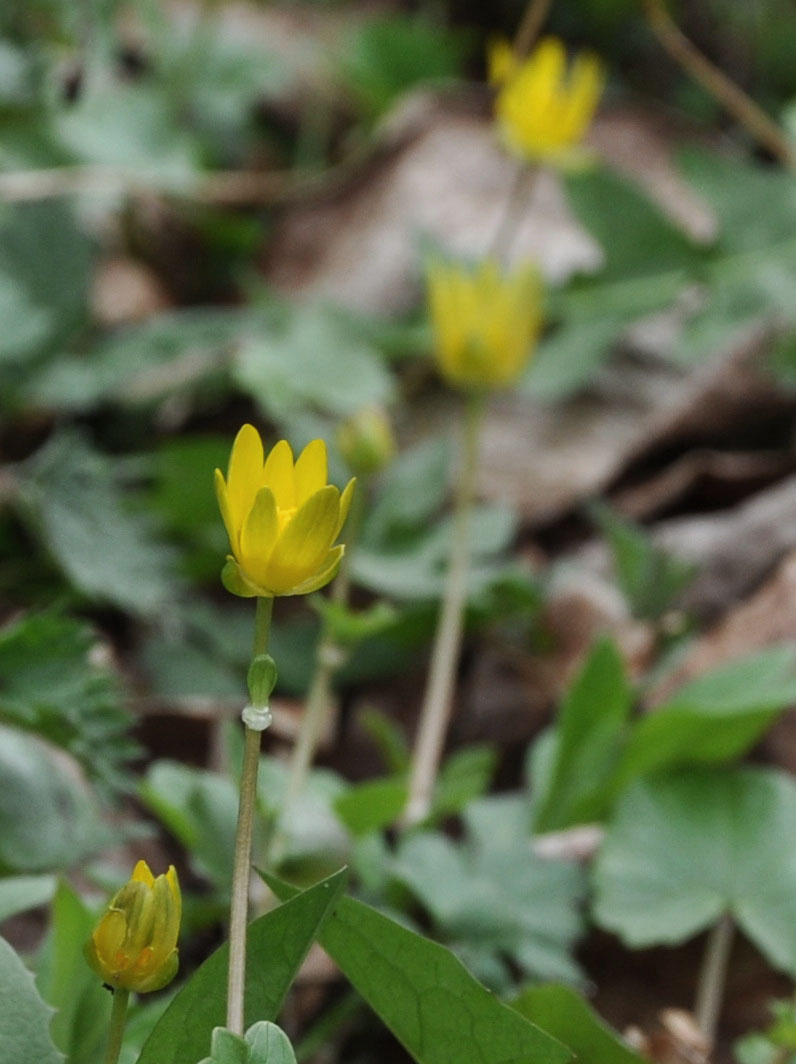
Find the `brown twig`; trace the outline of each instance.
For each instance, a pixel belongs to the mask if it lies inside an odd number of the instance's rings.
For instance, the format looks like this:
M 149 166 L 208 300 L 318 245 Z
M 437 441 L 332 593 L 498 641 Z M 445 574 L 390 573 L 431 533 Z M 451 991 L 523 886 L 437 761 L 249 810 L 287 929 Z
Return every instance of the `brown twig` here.
M 734 82 L 708 59 L 682 32 L 669 13 L 664 0 L 642 0 L 647 20 L 653 32 L 669 55 L 739 122 L 761 144 L 790 169 L 796 169 L 796 149 L 789 141 L 783 130 Z
M 516 58 L 523 58 L 528 55 L 538 36 L 551 7 L 552 0 L 530 0 L 526 8 L 514 39 L 513 47 Z

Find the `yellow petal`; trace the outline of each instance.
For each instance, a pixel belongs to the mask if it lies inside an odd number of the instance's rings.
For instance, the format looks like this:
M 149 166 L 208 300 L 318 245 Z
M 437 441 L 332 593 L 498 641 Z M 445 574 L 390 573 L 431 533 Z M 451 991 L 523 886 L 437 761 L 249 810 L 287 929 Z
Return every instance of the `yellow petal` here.
M 228 500 L 227 487 L 224 477 L 220 469 L 216 469 L 214 475 L 214 488 L 219 508 L 229 539 L 231 549 L 237 552 L 239 547 L 239 537 L 240 529 L 235 526 Z
M 312 495 L 327 484 L 327 454 L 325 442 L 319 438 L 308 443 L 296 462 L 294 474 L 295 480 L 295 506 L 300 507 Z
M 150 887 L 154 886 L 155 879 L 146 861 L 140 859 L 135 866 L 131 878 L 134 881 L 141 882 Z
M 328 485 L 310 497 L 292 518 L 277 542 L 268 564 L 267 585 L 274 594 L 286 594 L 292 588 L 313 577 L 322 564 L 332 543 L 339 516 L 340 493 L 335 486 Z
M 284 510 L 295 508 L 295 486 L 292 449 L 286 440 L 280 440 L 271 450 L 266 460 L 259 486 L 269 487 L 272 491 L 278 508 Z
M 127 933 L 127 922 L 122 912 L 110 910 L 102 917 L 93 933 L 92 938 L 99 961 L 103 968 L 102 975 L 106 977 L 111 967 L 116 967 L 115 959 L 123 944 Z
M 241 532 L 239 560 L 242 568 L 246 574 L 251 576 L 255 583 L 259 583 L 259 576 L 264 572 L 278 537 L 279 523 L 274 495 L 270 488 L 264 487 L 259 490 Z
M 308 594 L 321 589 L 335 577 L 345 550 L 344 545 L 338 545 L 329 551 L 321 567 L 314 576 L 291 589 L 289 593 L 293 595 Z
M 263 466 L 263 448 L 259 434 L 253 426 L 246 424 L 239 431 L 233 444 L 228 470 L 226 495 L 232 526 L 239 531 L 253 503 L 256 493 L 260 486 Z M 235 542 L 230 544 L 235 548 Z
M 336 540 L 347 518 L 356 485 L 356 478 L 352 478 L 346 486 L 340 498 L 338 521 L 332 539 L 332 543 Z

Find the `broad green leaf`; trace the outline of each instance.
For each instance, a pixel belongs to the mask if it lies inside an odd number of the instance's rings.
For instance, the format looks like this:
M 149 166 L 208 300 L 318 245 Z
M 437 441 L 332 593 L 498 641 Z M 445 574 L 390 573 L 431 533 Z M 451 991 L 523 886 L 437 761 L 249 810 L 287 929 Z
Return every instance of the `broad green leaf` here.
M 368 118 L 375 119 L 392 105 L 400 95 L 419 84 L 441 79 L 451 79 L 458 74 L 464 55 L 464 39 L 448 26 L 436 25 L 427 19 L 395 14 L 362 21 L 346 40 L 338 58 L 344 81 Z
M 570 953 L 583 926 L 579 910 L 585 886 L 581 868 L 547 860 L 532 853 L 528 804 L 524 798 L 501 796 L 471 802 L 464 814 L 466 835 L 458 842 L 440 833 L 425 831 L 405 836 L 390 867 L 391 875 L 411 891 L 432 917 L 436 935 L 464 957 L 475 958 L 474 947 L 478 952 L 476 974 L 501 992 L 511 987 L 511 977 L 505 963 L 506 957 L 529 978 L 580 982 L 581 974 Z
M 649 713 L 634 725 L 618 767 L 615 787 L 619 789 L 632 778 L 685 763 L 719 761 L 736 757 L 752 746 L 780 712 L 796 701 L 796 649 L 783 645 L 720 667 L 680 688 L 668 702 Z
M 507 1006 L 477 982 L 449 950 L 404 927 L 361 902 L 343 896 L 321 934 L 321 943 L 350 981 L 418 1064 L 461 1064 L 462 1060 L 482 1064 L 562 1064 L 571 1058 L 568 1050 Z M 268 876 L 265 881 L 282 897 L 290 896 L 295 889 Z
M 66 882 L 62 881 L 58 886 L 52 909 L 51 924 L 38 965 L 37 982 L 42 997 L 57 1010 L 52 1025 L 52 1037 L 57 1046 L 66 1053 L 70 1064 L 94 1064 L 100 1058 L 106 1041 L 111 1007 L 111 997 L 97 976 L 86 964 L 83 954 L 83 947 L 94 927 L 96 916 Z
M 71 203 L 63 199 L 48 199 L 34 202 L 4 205 L 0 209 L 0 307 L 5 325 L 0 343 L 0 362 L 24 358 L 67 338 L 86 318 L 92 257 L 91 244 L 78 225 Z
M 372 831 L 381 830 L 395 823 L 406 805 L 407 791 L 407 784 L 404 778 L 386 778 L 367 781 L 353 786 L 338 796 L 334 802 L 334 809 L 345 825 L 356 836 L 365 835 Z
M 2 1004 L 0 1011 L 0 1060 L 15 1064 L 63 1064 L 64 1058 L 56 1049 L 49 1034 L 49 1029 L 53 1011 L 41 999 L 34 985 L 33 978 L 11 946 L 0 937 L 0 1000 Z
M 600 925 L 617 933 L 632 948 L 678 943 L 709 927 L 727 912 L 776 967 L 796 975 L 796 850 L 786 842 L 796 834 L 796 781 L 780 772 L 750 768 L 730 770 L 694 770 L 635 783 L 621 799 L 594 868 L 595 918 Z
M 0 696 L 0 719 L 24 729 L 34 731 L 67 750 L 80 761 L 86 771 L 110 791 L 122 790 L 129 781 L 128 761 L 139 751 L 129 734 L 132 719 L 123 706 L 118 680 L 107 666 L 91 661 L 95 640 L 88 626 L 52 611 L 25 616 L 0 631 L 0 674 L 3 680 Z
M 44 904 L 50 901 L 56 889 L 56 880 L 54 876 L 47 875 L 37 876 L 12 876 L 0 878 L 0 923 L 12 916 Z
M 252 923 L 248 930 L 246 1017 L 247 1024 L 263 1019 L 276 1019 L 286 994 L 307 952 L 345 886 L 348 872 L 343 869 Z M 213 1028 L 223 1026 L 225 1019 L 228 948 L 226 943 L 204 962 L 177 994 L 148 1039 L 138 1060 L 138 1064 L 184 1064 L 188 1061 L 199 1061 L 207 1053 Z
M 296 1064 L 296 1057 L 292 1046 L 285 1032 L 274 1023 L 267 1021 L 260 1021 L 252 1026 L 246 1033 L 246 1041 L 250 1047 L 250 1064 Z
M 199 1064 L 249 1064 L 250 1058 L 250 1047 L 242 1037 L 223 1027 L 215 1027 L 211 1036 L 211 1055 L 203 1059 Z
M 613 794 L 611 785 L 619 758 L 632 704 L 632 697 L 621 658 L 613 644 L 606 640 L 596 644 L 573 683 L 564 701 L 555 728 L 547 779 L 539 790 L 535 801 L 534 830 L 540 832 L 555 830 L 585 822 L 602 820 L 609 808 Z
M 471 745 L 448 756 L 443 764 L 436 784 L 431 814 L 436 818 L 459 813 L 472 801 L 483 796 L 489 788 L 496 767 L 497 757 L 494 747 L 483 745 Z
M 237 352 L 233 373 L 237 383 L 259 403 L 268 416 L 280 420 L 296 410 L 317 409 L 339 416 L 346 416 L 371 403 L 385 403 L 391 398 L 393 389 L 392 378 L 384 366 L 381 356 L 354 332 L 343 316 L 323 305 L 302 306 L 301 311 L 285 315 L 280 323 L 274 322 L 271 328 L 250 337 Z
M 61 760 L 64 756 L 33 737 L 0 725 L 0 777 L 4 781 L 0 791 L 0 868 L 23 872 L 41 872 L 72 867 L 91 853 L 99 851 L 108 841 L 108 834 L 100 819 L 98 807 L 86 783 L 80 779 L 74 762 L 66 763 Z
M 132 512 L 126 507 L 110 461 L 74 433 L 66 431 L 54 437 L 25 465 L 21 477 L 21 493 L 24 504 L 23 513 L 74 586 L 90 597 L 141 614 L 153 614 L 176 595 L 178 587 L 170 550 L 153 536 L 146 515 Z
M 238 791 L 232 780 L 216 773 L 161 759 L 152 764 L 140 786 L 141 797 L 167 828 L 185 847 L 196 870 L 225 892 L 229 890 L 232 874 L 235 829 L 238 807 Z
M 696 573 L 696 567 L 656 547 L 647 533 L 638 525 L 621 517 L 606 504 L 593 504 L 591 511 L 612 552 L 615 571 L 621 588 L 635 616 L 645 619 L 656 620 L 669 608 L 674 598 L 681 592 Z
M 447 490 L 450 464 L 450 447 L 444 439 L 435 438 L 427 442 L 417 445 L 400 454 L 387 470 L 382 480 L 380 493 L 365 515 L 360 542 L 368 547 L 393 548 L 425 526 L 441 510 Z
M 597 1015 L 584 998 L 569 987 L 552 984 L 527 988 L 511 1002 L 512 1006 L 547 1033 L 557 1038 L 574 1051 L 577 1059 L 592 1064 L 644 1064 L 645 1059 L 636 1053 Z
M 565 398 L 588 383 L 597 371 L 611 356 L 626 322 L 618 316 L 599 319 L 568 320 L 542 339 L 527 371 L 519 383 L 520 390 L 537 399 L 552 402 Z
M 396 547 L 372 547 L 363 543 L 351 556 L 351 573 L 356 581 L 371 590 L 401 600 L 434 598 L 440 595 L 445 583 L 452 532 L 452 521 L 446 518 Z M 516 535 L 517 519 L 513 511 L 505 506 L 487 504 L 474 508 L 470 521 L 471 563 L 469 578 L 471 592 L 476 593 L 501 575 L 504 565 L 500 555 L 507 550 Z

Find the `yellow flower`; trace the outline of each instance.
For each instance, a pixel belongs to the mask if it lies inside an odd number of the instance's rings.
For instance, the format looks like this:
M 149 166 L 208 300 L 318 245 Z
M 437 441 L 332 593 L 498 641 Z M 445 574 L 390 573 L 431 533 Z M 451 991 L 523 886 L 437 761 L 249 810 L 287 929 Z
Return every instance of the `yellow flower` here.
M 442 374 L 451 384 L 471 390 L 495 389 L 509 384 L 517 379 L 528 361 L 541 324 L 541 283 L 536 269 L 529 264 L 504 277 L 494 261 L 486 260 L 473 271 L 454 264 L 437 261 L 428 270 L 428 297 L 437 361 Z
M 177 940 L 181 915 L 181 895 L 175 867 L 170 866 L 167 873 L 154 877 L 145 861 L 139 861 L 134 868 L 130 881 L 114 895 L 86 945 L 84 952 L 89 965 L 109 986 L 143 993 L 160 989 L 172 980 L 178 969 Z
M 327 484 L 327 450 L 323 440 L 314 440 L 305 447 L 295 464 L 290 446 L 285 439 L 276 444 L 265 459 L 259 432 L 252 426 L 243 425 L 233 444 L 226 481 L 220 470 L 215 471 L 216 494 L 232 550 L 221 577 L 228 590 L 243 597 L 306 594 L 325 586 L 335 575 L 345 548 L 333 545 L 347 516 L 355 483 L 352 479 L 341 494 L 337 487 Z
M 493 70 L 496 64 L 503 80 L 496 99 L 496 116 L 501 133 L 509 149 L 523 157 L 535 161 L 548 162 L 565 167 L 576 164 L 579 156 L 578 146 L 596 110 L 604 80 L 602 66 L 596 55 L 578 54 L 568 71 L 564 44 L 556 38 L 548 38 L 541 41 L 529 58 L 513 69 L 503 61 L 493 60 Z
M 494 37 L 487 44 L 487 72 L 489 84 L 496 87 L 506 82 L 515 71 L 518 65 L 518 60 L 511 43 L 504 37 Z

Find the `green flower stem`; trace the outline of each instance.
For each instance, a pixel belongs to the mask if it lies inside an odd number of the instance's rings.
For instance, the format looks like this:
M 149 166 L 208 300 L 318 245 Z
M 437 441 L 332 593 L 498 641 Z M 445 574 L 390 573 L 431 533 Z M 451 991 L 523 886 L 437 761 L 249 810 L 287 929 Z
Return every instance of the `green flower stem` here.
M 699 976 L 694 1012 L 698 1028 L 710 1046 L 714 1046 L 717 1031 L 725 985 L 728 964 L 734 932 L 734 924 L 731 916 L 725 913 L 714 926 L 709 934 L 701 970 Z
M 304 787 L 309 770 L 313 762 L 327 713 L 332 702 L 332 685 L 334 676 L 345 659 L 344 653 L 328 630 L 328 623 L 324 622 L 316 651 L 313 674 L 297 739 L 292 751 L 285 794 L 279 814 L 279 824 L 269 847 L 268 858 L 271 863 L 278 863 L 283 855 L 286 840 L 284 828 Z M 360 531 L 364 512 L 363 500 L 367 492 L 368 477 L 360 477 L 361 482 L 353 497 L 346 527 L 346 550 L 331 590 L 332 601 L 342 605 L 347 604 L 350 590 L 350 560 L 351 552 Z
M 116 988 L 113 993 L 112 1008 L 110 1020 L 109 1035 L 105 1059 L 105 1064 L 117 1064 L 122 1045 L 126 1016 L 130 993 L 128 989 Z
M 244 750 L 240 788 L 239 809 L 236 829 L 229 934 L 229 955 L 227 1009 L 227 1028 L 242 1036 L 244 1032 L 244 1008 L 247 924 L 253 828 L 261 738 L 261 732 L 245 726 Z M 253 657 L 267 652 L 274 598 L 261 596 L 257 601 Z
M 408 799 L 401 822 L 405 828 L 424 820 L 429 813 L 451 713 L 455 673 L 462 640 L 470 552 L 469 533 L 477 470 L 478 447 L 484 408 L 484 395 L 475 393 L 468 396 L 461 463 L 457 487 L 449 568 L 433 646 L 429 672 L 411 764 Z

